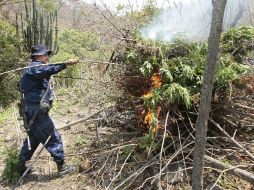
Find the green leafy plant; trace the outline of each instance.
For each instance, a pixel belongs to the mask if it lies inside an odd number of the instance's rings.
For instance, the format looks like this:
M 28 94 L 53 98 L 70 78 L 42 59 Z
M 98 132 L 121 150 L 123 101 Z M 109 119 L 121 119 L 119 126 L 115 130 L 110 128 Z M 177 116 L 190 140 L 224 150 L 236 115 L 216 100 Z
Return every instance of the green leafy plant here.
M 139 144 L 139 148 L 144 149 L 148 152 L 151 150 L 154 150 L 158 145 L 159 144 L 154 142 L 154 139 L 151 135 L 147 134 L 149 135 L 145 135 L 141 140 Z
M 192 81 L 194 79 L 195 71 L 190 67 L 192 66 L 186 65 L 182 65 L 181 68 L 182 72 L 181 70 L 180 78 L 181 77 L 183 81 Z
M 137 58 L 137 54 L 133 51 L 132 51 L 128 53 L 127 57 L 127 61 L 131 63 L 135 62 L 135 61 Z
M 155 90 L 151 90 L 153 91 L 147 95 L 144 95 L 143 98 L 145 107 L 149 110 L 150 109 L 155 109 L 158 104 L 162 99 L 161 94 L 160 95 L 161 91 L 158 89 L 153 89 Z
M 20 42 L 17 37 L 16 34 L 15 28 L 11 24 L 7 22 L 2 19 L 0 19 L 0 69 L 0 73 L 19 67 L 25 66 L 25 63 L 17 63 L 24 60 L 27 55 L 27 54 L 22 52 L 22 48 L 20 46 Z M 0 107 L 5 107 L 9 105 L 12 101 L 18 98 L 17 85 L 19 77 L 18 73 L 14 73 L 10 76 L 8 75 L 4 75 L 0 76 Z
M 150 114 L 150 118 L 149 122 L 145 122 L 148 128 L 149 132 L 148 136 L 144 141 L 148 146 L 153 140 L 154 134 L 154 128 L 159 121 L 160 108 L 164 108 L 162 111 L 166 111 L 165 105 L 170 104 L 176 106 L 185 106 L 188 110 L 196 106 L 202 85 L 204 72 L 208 57 L 208 42 L 185 42 L 180 38 L 170 44 L 168 43 L 154 42 L 144 39 L 137 33 L 133 36 L 136 42 L 127 47 L 125 52 L 122 53 L 126 64 L 128 64 L 128 68 L 124 74 L 128 77 L 131 76 L 140 76 L 144 82 L 136 85 L 135 88 L 143 88 L 142 94 L 138 98 L 136 93 L 130 94 L 135 91 L 134 87 L 126 93 L 133 95 L 137 99 L 142 98 L 146 113 L 145 118 Z M 242 59 L 238 61 L 238 57 L 242 58 L 246 55 L 252 55 L 248 53 L 253 47 L 254 31 L 254 27 L 237 27 L 223 34 L 221 41 L 221 50 L 219 56 L 219 62 L 215 79 L 214 88 L 214 94 L 219 94 L 216 92 L 223 92 L 224 94 L 228 92 L 228 88 L 232 82 L 247 73 L 254 72 L 250 67 L 241 65 Z
M 167 101 L 172 104 L 182 104 L 186 106 L 188 109 L 191 105 L 191 97 L 187 88 L 185 88 L 179 84 L 175 83 L 170 84 L 172 85 L 165 85 L 164 88 L 165 90 L 163 92 L 163 99 Z
M 13 183 L 17 181 L 20 176 L 18 172 L 18 167 L 19 161 L 18 156 L 18 152 L 15 148 L 11 147 L 10 149 L 7 149 L 7 158 L 5 160 L 5 168 L 2 174 L 2 176 L 3 180 L 7 183 Z
M 165 63 L 164 62 L 161 68 L 160 67 L 160 72 L 163 78 L 166 83 L 171 83 L 173 80 L 173 76 L 168 65 Z
M 223 53 L 228 53 L 232 54 L 235 59 L 239 62 L 242 62 L 244 57 L 247 55 L 248 51 L 252 50 L 253 46 L 254 34 L 254 27 L 250 26 L 242 26 L 240 27 L 236 27 L 229 30 L 228 32 L 224 33 L 221 39 L 221 45 Z
M 151 63 L 147 61 L 145 61 L 145 62 L 140 69 L 140 71 L 144 76 L 149 77 L 150 77 L 152 73 L 153 67 Z

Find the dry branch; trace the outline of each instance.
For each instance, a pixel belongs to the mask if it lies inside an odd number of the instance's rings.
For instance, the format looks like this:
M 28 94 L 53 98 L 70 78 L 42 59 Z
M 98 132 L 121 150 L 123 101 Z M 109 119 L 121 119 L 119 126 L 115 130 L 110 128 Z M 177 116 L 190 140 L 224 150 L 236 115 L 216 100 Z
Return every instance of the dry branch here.
M 57 127 L 58 130 L 65 129 L 77 124 L 82 123 L 80 122 L 84 122 L 95 116 L 99 114 L 103 111 L 105 110 L 103 109 L 100 110 L 90 115 L 85 118 L 83 118 L 79 120 L 69 123 L 66 125 L 59 127 Z
M 165 123 L 164 127 L 165 126 L 163 137 L 161 148 L 159 157 L 160 161 L 160 166 L 159 177 L 159 181 L 161 181 L 162 171 L 162 160 L 163 156 L 162 156 L 164 149 L 163 151 L 166 136 L 167 130 L 167 126 L 168 122 L 169 112 L 167 112 Z M 161 188 L 161 184 L 159 184 L 160 186 L 160 190 Z
M 221 126 L 213 120 L 211 119 L 208 120 L 215 125 L 223 134 L 231 140 L 231 142 L 232 142 L 245 152 L 245 153 L 249 155 L 254 162 L 254 155 L 251 153 L 238 142 L 232 137 L 224 130 L 223 130 Z
M 233 103 L 233 105 L 238 107 L 241 108 L 246 109 L 244 110 L 254 111 L 254 108 L 244 105 L 237 103 Z
M 13 114 L 15 122 L 16 133 L 17 135 L 17 145 L 20 150 L 22 143 L 22 141 L 21 132 L 19 123 L 17 114 L 15 109 L 14 108 Z
M 155 164 L 158 161 L 155 159 L 159 158 L 160 154 L 159 152 L 157 155 L 156 155 L 147 162 L 147 164 L 141 167 L 134 172 L 124 180 L 117 185 L 113 190 L 123 189 L 123 185 L 127 183 L 128 181 L 132 180 L 132 182 L 141 174 L 148 168 Z M 176 151 L 169 159 L 168 159 L 166 164 L 162 169 L 161 171 L 163 172 L 175 157 L 181 152 L 181 148 L 177 150 Z M 188 147 L 191 144 L 193 144 L 193 142 L 189 143 L 189 144 L 185 145 L 191 136 L 189 135 L 183 144 L 184 145 L 186 146 L 182 148 Z M 175 143 L 174 141 L 164 148 L 164 152 L 165 151 Z M 159 178 L 159 174 L 157 174 L 154 179 L 153 181 L 154 181 Z M 124 188 L 127 188 L 130 184 L 126 187 Z
M 226 170 L 224 171 L 233 175 L 249 182 L 252 184 L 254 184 L 254 175 L 251 173 L 245 170 L 240 169 L 231 165 L 227 164 L 224 163 L 209 156 L 205 155 L 205 160 L 207 161 L 214 167 L 221 170 Z
M 76 153 L 72 154 L 67 154 L 64 156 L 70 156 L 85 155 L 91 155 L 97 153 L 101 153 L 105 154 L 107 152 L 111 152 L 115 150 L 131 146 L 137 146 L 138 144 L 134 142 L 136 142 L 140 141 L 140 139 L 137 140 L 125 143 L 114 145 L 107 147 L 91 151 L 81 152 Z

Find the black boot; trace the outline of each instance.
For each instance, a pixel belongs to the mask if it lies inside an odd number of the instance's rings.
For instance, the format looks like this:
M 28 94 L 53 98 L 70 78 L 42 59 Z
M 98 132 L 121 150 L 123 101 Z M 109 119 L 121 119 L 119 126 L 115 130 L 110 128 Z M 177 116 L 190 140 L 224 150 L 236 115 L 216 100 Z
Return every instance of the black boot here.
M 59 172 L 60 176 L 63 176 L 69 173 L 69 167 L 65 164 L 61 164 L 57 163 L 58 174 Z
M 79 167 L 75 165 L 70 165 L 70 166 L 65 164 L 57 163 L 58 174 L 59 172 L 60 176 L 64 176 L 71 173 L 73 174 L 74 173 L 79 172 Z

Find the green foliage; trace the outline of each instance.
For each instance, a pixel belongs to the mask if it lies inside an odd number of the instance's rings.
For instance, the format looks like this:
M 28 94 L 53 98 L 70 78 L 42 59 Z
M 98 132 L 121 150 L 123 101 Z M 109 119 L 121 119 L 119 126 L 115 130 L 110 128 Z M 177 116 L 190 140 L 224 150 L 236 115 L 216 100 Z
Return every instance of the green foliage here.
M 123 13 L 123 19 L 130 19 L 131 24 L 132 23 L 134 22 L 133 26 L 131 27 L 141 28 L 151 22 L 154 17 L 160 13 L 160 9 L 157 5 L 156 1 L 154 0 L 147 0 L 145 1 L 144 2 L 144 6 L 139 10 L 133 10 L 133 8 L 127 6 L 123 6 L 119 5 L 117 8 L 118 11 L 122 13 Z
M 136 147 L 131 146 L 128 146 L 121 148 L 120 153 L 121 155 L 121 159 L 125 159 L 130 155 L 129 159 L 130 159 L 133 157 L 129 154 L 132 154 L 134 152 L 135 148 Z
M 7 157 L 5 161 L 5 168 L 2 174 L 2 177 L 5 182 L 9 183 L 13 183 L 17 181 L 20 176 L 18 172 L 18 166 L 19 162 L 18 155 L 18 151 L 14 148 L 13 147 L 7 150 Z
M 67 29 L 62 31 L 59 35 L 59 51 L 57 55 L 52 58 L 55 61 L 61 61 L 65 58 L 80 58 L 89 57 L 90 54 L 91 56 L 91 52 L 97 50 L 99 47 L 99 41 L 97 37 L 93 34 L 88 32 L 78 31 L 70 29 Z M 64 56 L 66 57 L 62 57 L 63 56 Z
M 228 53 L 232 54 L 235 59 L 239 62 L 242 62 L 244 57 L 248 54 L 248 51 L 251 51 L 253 47 L 254 33 L 254 27 L 250 26 L 243 26 L 241 27 L 236 27 L 231 29 L 227 32 L 223 34 L 221 41 L 221 44 L 223 53 Z
M 146 60 L 140 69 L 140 71 L 144 76 L 149 77 L 152 75 L 153 67 L 151 63 L 147 61 Z
M 0 60 L 8 61 L 12 61 L 13 60 L 13 56 L 19 54 L 18 44 L 19 42 L 16 38 L 15 29 L 12 25 L 8 23 L 1 19 L 0 20 L 0 43 L 1 47 L 0 52 Z M 11 57 L 10 52 L 14 53 L 12 55 Z M 4 64 L 1 64 L 1 68 L 2 66 Z
M 15 27 L 1 19 L 0 20 L 0 69 L 0 73 L 19 67 L 24 66 L 24 64 L 17 63 L 23 60 L 24 60 L 27 55 L 21 51 L 19 41 L 16 37 Z M 12 101 L 18 97 L 17 86 L 19 75 L 15 73 L 11 75 L 4 75 L 0 76 L 0 107 L 9 105 Z
M 183 87 L 180 85 L 176 83 L 172 83 L 172 84 L 164 86 L 165 90 L 163 92 L 163 99 L 167 101 L 171 104 L 182 104 L 186 106 L 188 108 L 190 108 L 191 104 L 191 98 L 188 89 Z
M 57 62 L 66 61 L 66 60 L 75 58 L 80 59 L 88 59 L 95 56 L 95 52 L 99 47 L 99 41 L 98 37 L 91 33 L 87 32 L 79 31 L 68 29 L 62 31 L 59 35 L 59 49 L 58 53 L 51 58 L 51 62 Z M 80 71 L 79 71 L 78 67 L 71 67 L 61 72 L 61 74 L 60 75 L 76 77 L 80 77 L 79 76 Z M 69 86 L 72 84 L 73 80 L 64 80 L 67 85 Z M 59 81 L 63 82 L 63 79 Z
M 46 10 L 51 11 L 58 9 L 59 5 L 59 1 L 57 0 L 50 0 L 52 1 L 44 0 L 37 0 L 38 4 L 42 5 L 42 8 L 43 6 Z
M 232 58 L 229 54 L 224 54 L 226 55 L 221 56 L 219 62 L 220 62 L 218 67 L 219 67 L 215 77 L 215 88 L 222 88 L 226 89 L 231 81 L 238 79 L 239 77 L 248 72 L 249 68 L 243 65 L 236 62 Z
M 163 78 L 166 83 L 170 83 L 174 80 L 173 77 L 172 73 L 171 73 L 170 69 L 167 64 L 164 63 L 162 66 L 162 69 L 161 67 L 160 72 Z
M 24 0 L 24 12 L 19 15 L 16 15 L 16 26 L 17 36 L 20 36 L 20 40 L 21 38 L 25 49 L 29 54 L 33 45 L 42 44 L 46 45 L 52 51 L 54 55 L 57 50 L 58 28 L 58 10 L 60 6 L 60 2 L 56 0 L 51 1 L 39 0 L 34 0 L 30 1 Z
M 131 63 L 135 62 L 138 58 L 137 56 L 138 56 L 134 51 L 130 51 L 129 53 L 128 51 L 127 57 L 127 61 L 126 59 L 127 63 Z
M 149 17 L 147 18 L 152 18 L 159 13 L 159 9 L 157 8 L 157 4 L 156 0 L 146 0 L 145 3 L 144 8 L 143 6 L 142 12 L 144 12 L 144 16 Z
M 19 42 L 16 36 L 15 28 L 9 23 L 1 19 L 0 20 L 0 47 L 1 45 L 0 52 L 0 62 L 1 62 L 0 66 L 0 70 L 2 71 L 6 68 L 12 68 L 16 67 L 15 62 L 19 61 L 20 58 L 17 56 L 21 56 L 19 55 L 22 54 L 19 48 Z
M 71 58 L 77 58 L 84 59 L 85 57 L 89 57 L 93 56 L 93 51 L 97 50 L 99 47 L 99 42 L 98 38 L 94 35 L 90 33 L 86 32 L 71 30 L 63 30 L 59 35 L 59 50 L 57 54 L 51 58 L 51 61 L 54 62 L 64 61 L 67 60 Z
M 149 133 L 149 135 L 145 135 L 141 140 L 139 143 L 139 148 L 144 149 L 148 152 L 152 149 L 152 150 L 156 149 L 156 148 L 159 144 L 154 142 L 154 137 L 150 135 L 152 133 Z
M 233 189 L 234 187 L 235 186 L 231 184 L 233 183 L 227 178 L 229 177 L 226 177 L 222 175 L 222 176 L 219 181 L 219 185 L 224 189 Z
M 177 106 L 182 105 L 189 109 L 193 108 L 192 96 L 194 98 L 196 94 L 200 93 L 201 88 L 203 81 L 204 70 L 207 62 L 208 48 L 207 42 L 185 42 L 179 39 L 171 44 L 159 42 L 154 42 L 142 39 L 138 32 L 135 32 L 133 36 L 136 41 L 136 43 L 126 48 L 126 52 L 124 52 L 126 64 L 129 66 L 126 75 L 139 75 L 147 79 L 147 86 L 142 97 L 144 106 L 147 113 L 146 117 L 149 116 L 149 134 L 143 141 L 144 147 L 150 146 L 151 143 L 156 132 L 158 121 L 156 114 L 157 109 L 165 105 L 169 104 Z M 218 66 L 214 84 L 214 91 L 220 91 L 227 92 L 230 83 L 245 74 L 251 72 L 251 68 L 243 65 L 235 59 L 238 56 L 242 56 L 247 55 L 248 51 L 253 47 L 254 28 L 250 27 L 238 27 L 240 28 L 235 28 L 224 34 L 222 38 L 222 50 L 220 54 Z M 159 76 L 157 78 L 153 76 Z
M 0 138 L 0 161 L 2 159 L 5 153 L 4 149 L 3 145 L 4 147 L 3 142 L 4 144 L 4 139 L 2 138 Z M 1 119 L 1 118 L 0 117 L 0 119 Z
M 158 89 L 153 89 L 152 92 L 147 95 L 144 95 L 143 98 L 145 107 L 147 110 L 152 109 L 156 109 L 156 107 L 162 99 L 161 95 L 161 91 Z
M 124 4 L 120 4 L 120 3 L 116 6 L 116 10 L 119 12 L 125 9 L 126 7 Z
M 246 73 L 246 69 L 243 66 L 236 63 L 234 63 L 227 67 L 225 67 L 223 68 L 218 71 L 216 75 L 215 88 L 216 86 L 223 87 L 228 87 L 228 82 L 231 81 L 235 80 L 245 73 Z

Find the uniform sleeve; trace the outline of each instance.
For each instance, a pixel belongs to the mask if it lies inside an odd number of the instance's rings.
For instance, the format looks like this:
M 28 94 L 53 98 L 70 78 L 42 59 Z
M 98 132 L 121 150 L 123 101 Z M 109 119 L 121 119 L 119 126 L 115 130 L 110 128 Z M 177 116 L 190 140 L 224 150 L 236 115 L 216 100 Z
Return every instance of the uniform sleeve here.
M 65 69 L 66 67 L 67 66 L 63 63 L 59 64 L 47 65 L 44 64 L 39 66 L 33 67 L 28 70 L 28 73 L 36 77 L 37 78 L 41 79 L 46 78 L 50 78 L 50 76 L 55 74 Z

